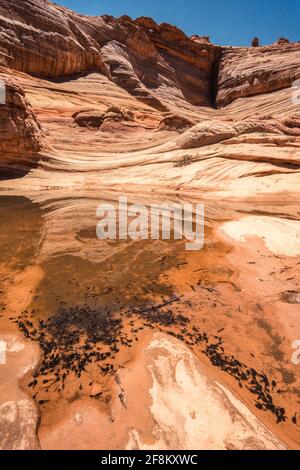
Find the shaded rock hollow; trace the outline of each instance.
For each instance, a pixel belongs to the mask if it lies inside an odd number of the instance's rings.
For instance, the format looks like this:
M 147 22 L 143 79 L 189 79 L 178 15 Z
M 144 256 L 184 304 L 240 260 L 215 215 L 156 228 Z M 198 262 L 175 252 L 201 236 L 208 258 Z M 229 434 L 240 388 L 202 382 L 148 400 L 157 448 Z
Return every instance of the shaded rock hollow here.
M 40 152 L 43 147 L 43 134 L 40 125 L 32 108 L 26 99 L 24 91 L 20 85 L 14 81 L 3 79 L 0 73 L 0 80 L 5 91 L 5 104 L 0 104 L 0 126 L 1 130 L 0 149 L 0 169 L 4 170 L 9 169 L 25 170 L 29 167 L 37 164 Z

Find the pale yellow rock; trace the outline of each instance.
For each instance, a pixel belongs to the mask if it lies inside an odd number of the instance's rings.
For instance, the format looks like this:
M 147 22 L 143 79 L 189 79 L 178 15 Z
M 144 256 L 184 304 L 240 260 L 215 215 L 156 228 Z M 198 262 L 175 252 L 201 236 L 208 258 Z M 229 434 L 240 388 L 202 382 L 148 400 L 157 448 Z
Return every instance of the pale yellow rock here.
M 25 342 L 20 334 L 14 335 L 10 334 L 0 333 L 0 340 L 4 353 L 3 359 L 0 364 L 0 450 L 33 450 L 39 448 L 37 436 L 38 412 L 36 405 L 19 387 L 19 382 L 28 371 L 36 366 L 39 357 L 37 349 L 27 341 Z
M 140 436 L 139 427 L 131 430 L 127 449 L 181 449 L 206 450 L 215 449 L 219 450 L 284 449 L 284 445 L 250 412 L 248 408 L 225 387 L 208 377 L 206 372 L 192 352 L 181 341 L 157 333 L 147 346 L 140 360 L 144 362 L 152 379 L 152 385 L 149 391 L 152 402 L 150 409 L 155 424 L 152 431 L 154 442 L 150 444 Z
M 268 249 L 273 253 L 277 255 L 292 256 L 300 256 L 300 222 L 281 218 L 257 216 L 249 216 L 247 217 L 243 217 L 237 221 L 226 222 L 220 230 L 224 232 L 233 240 L 245 243 L 251 237 L 258 237 L 262 239 Z

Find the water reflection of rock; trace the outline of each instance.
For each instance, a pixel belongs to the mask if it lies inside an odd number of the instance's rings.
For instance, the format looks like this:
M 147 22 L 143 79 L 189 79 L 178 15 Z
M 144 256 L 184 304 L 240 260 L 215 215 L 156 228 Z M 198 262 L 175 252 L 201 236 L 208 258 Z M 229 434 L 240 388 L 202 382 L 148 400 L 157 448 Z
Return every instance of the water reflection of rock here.
M 12 269 L 20 269 L 29 264 L 33 263 L 39 252 L 42 231 L 44 222 L 42 217 L 43 213 L 40 203 L 32 202 L 29 198 L 16 196 L 0 196 L 0 224 L 1 228 L 0 235 L 0 263 Z
M 200 330 L 214 334 L 225 326 L 224 336 L 227 349 L 245 357 L 246 364 L 259 363 L 259 370 L 268 369 L 272 380 L 275 365 L 276 382 L 280 373 L 290 375 L 280 341 L 280 364 L 274 361 L 272 343 L 279 330 L 272 311 L 258 306 L 257 273 L 253 281 L 244 265 L 255 266 L 255 273 L 268 266 L 265 260 L 270 257 L 263 244 L 257 248 L 255 243 L 240 249 L 241 256 L 230 261 L 228 255 L 232 248 L 216 241 L 214 230 L 221 223 L 239 218 L 244 214 L 267 215 L 271 213 L 280 218 L 297 218 L 297 207 L 292 205 L 253 204 L 206 203 L 206 248 L 198 254 L 187 255 L 182 242 L 148 241 L 103 242 L 96 238 L 96 207 L 104 200 L 110 201 L 115 198 L 110 194 L 104 194 L 99 199 L 88 193 L 81 198 L 70 196 L 48 199 L 46 195 L 32 196 L 32 200 L 3 200 L 1 215 L 9 221 L 7 232 L 1 234 L 3 243 L 8 254 L 7 261 L 3 258 L 2 269 L 5 279 L 5 302 L 12 318 L 22 315 L 18 322 L 23 322 L 26 317 L 24 310 L 28 310 L 27 320 L 41 325 L 38 330 L 42 332 L 50 317 L 59 318 L 81 312 L 100 312 L 118 314 L 127 307 L 141 308 L 149 303 L 170 298 L 178 290 L 185 295 L 182 305 L 172 308 L 177 314 L 181 310 L 200 324 Z M 143 325 L 140 317 L 137 324 L 125 315 L 122 319 L 122 326 L 126 334 L 121 342 L 122 362 L 110 357 L 99 366 L 112 370 L 115 374 L 104 373 L 104 381 L 94 370 L 91 378 L 81 376 L 71 381 L 72 385 L 56 391 L 56 396 L 46 390 L 52 377 L 43 376 L 44 383 L 28 388 L 38 377 L 27 377 L 23 384 L 40 403 L 42 414 L 42 434 L 53 425 L 52 418 L 57 415 L 63 423 L 66 409 L 61 402 L 77 400 L 79 409 L 87 396 L 97 401 L 97 405 L 108 412 L 114 402 L 115 387 L 114 378 L 119 367 L 127 369 L 140 351 L 138 338 L 140 342 L 149 329 L 139 330 Z M 282 397 L 278 395 L 275 388 L 274 404 L 283 407 L 288 396 L 288 421 L 295 411 L 295 400 L 291 401 L 291 391 Z M 246 327 L 254 299 L 256 301 L 254 322 L 252 327 L 255 332 L 256 344 L 253 350 Z M 279 270 L 281 261 L 273 256 L 270 262 L 278 264 L 278 274 L 282 280 L 286 270 Z M 246 402 L 254 405 L 254 396 L 242 389 Z M 140 197 L 131 202 L 151 203 L 149 196 Z M 0 326 L 8 327 L 7 315 L 2 315 Z M 244 270 L 244 286 L 239 280 L 239 269 Z M 292 261 L 287 268 L 290 279 L 294 268 Z M 238 347 L 241 335 L 245 341 L 245 348 Z M 170 333 L 182 335 L 172 324 Z M 244 295 L 247 286 L 252 289 L 250 296 Z M 268 327 L 262 331 L 260 316 Z M 266 347 L 270 347 L 271 355 L 265 355 Z M 163 326 L 159 323 L 154 327 L 158 330 Z M 251 358 L 250 351 L 255 352 L 255 359 Z M 231 312 L 226 311 L 226 302 Z M 135 434 L 134 441 L 140 440 Z M 60 348 L 63 355 L 63 343 Z M 224 372 L 220 379 L 225 379 Z

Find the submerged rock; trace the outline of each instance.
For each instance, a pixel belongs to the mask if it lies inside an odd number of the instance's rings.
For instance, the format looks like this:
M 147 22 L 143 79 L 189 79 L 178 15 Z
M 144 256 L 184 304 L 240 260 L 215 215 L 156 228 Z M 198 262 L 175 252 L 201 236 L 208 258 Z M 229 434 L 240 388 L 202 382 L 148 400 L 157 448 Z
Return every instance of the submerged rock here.
M 31 450 L 37 448 L 36 427 L 38 417 L 36 408 L 33 402 L 27 399 L 23 399 L 19 401 L 10 401 L 0 404 L 0 450 Z
M 265 427 L 255 415 L 235 396 L 224 386 L 209 376 L 197 358 L 186 345 L 176 339 L 157 333 L 140 353 L 137 365 L 123 374 L 122 383 L 126 393 L 134 377 L 135 370 L 144 366 L 146 371 L 143 383 L 150 383 L 148 378 L 150 374 L 152 384 L 148 392 L 151 397 L 151 404 L 148 412 L 152 417 L 152 428 L 151 433 L 154 441 L 151 445 L 143 437 L 145 431 L 137 421 L 130 432 L 130 438 L 126 449 L 186 449 L 249 450 L 284 449 L 285 447 L 275 435 Z M 128 414 L 133 413 L 133 397 L 127 396 L 128 404 Z M 139 390 L 140 396 L 148 394 L 146 386 L 141 386 Z
M 39 448 L 38 440 L 36 435 L 38 420 L 38 411 L 34 401 L 28 398 L 19 386 L 19 382 L 29 370 L 34 368 L 37 364 L 39 355 L 36 347 L 29 342 L 25 341 L 19 335 L 15 336 L 11 334 L 0 334 L 0 341 L 6 345 L 5 350 L 5 359 L 0 366 L 0 450 L 33 450 Z
M 296 291 L 286 291 L 281 294 L 281 300 L 284 302 L 292 304 L 300 304 L 300 292 Z

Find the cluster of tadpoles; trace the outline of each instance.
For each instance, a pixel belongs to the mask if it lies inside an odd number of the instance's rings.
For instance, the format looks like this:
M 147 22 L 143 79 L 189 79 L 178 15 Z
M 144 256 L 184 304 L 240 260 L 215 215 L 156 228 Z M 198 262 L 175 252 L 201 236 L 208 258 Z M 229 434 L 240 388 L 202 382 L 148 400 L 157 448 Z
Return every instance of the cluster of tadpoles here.
M 222 345 L 223 342 L 221 338 L 215 337 L 217 341 L 213 344 L 207 344 L 204 350 L 204 352 L 212 364 L 233 377 L 237 380 L 241 388 L 245 387 L 253 394 L 257 396 L 255 406 L 262 411 L 269 411 L 275 415 L 277 424 L 283 421 L 284 423 L 287 419 L 285 409 L 274 404 L 271 394 L 271 390 L 273 392 L 277 385 L 275 380 L 270 381 L 266 374 L 259 372 L 234 358 L 234 356 L 229 356 L 225 354 Z
M 121 319 L 113 318 L 109 309 L 96 310 L 86 306 L 80 307 L 62 308 L 53 316 L 46 321 L 39 319 L 36 326 L 33 322 L 33 315 L 29 317 L 27 313 L 15 320 L 19 328 L 28 339 L 38 342 L 42 352 L 42 362 L 33 375 L 34 380 L 28 384 L 31 388 L 36 388 L 39 378 L 47 393 L 50 389 L 60 393 L 65 387 L 65 382 L 70 373 L 79 379 L 90 363 L 96 362 L 102 375 L 114 374 L 114 367 L 109 359 L 120 350 L 117 347 L 117 337 L 121 335 L 122 325 Z M 45 404 L 45 400 L 40 400 L 41 404 Z
M 203 343 L 206 345 L 202 351 L 209 359 L 212 365 L 229 374 L 237 380 L 241 389 L 244 386 L 253 394 L 257 396 L 255 406 L 262 411 L 269 411 L 275 415 L 277 424 L 287 420 L 286 412 L 284 408 L 275 405 L 271 394 L 277 386 L 276 381 L 268 378 L 266 374 L 259 372 L 236 359 L 233 355 L 229 356 L 225 354 L 223 346 L 223 339 L 219 336 L 208 336 L 207 333 L 199 333 L 199 331 L 194 325 L 191 332 L 186 326 L 189 322 L 188 318 L 181 315 L 174 315 L 171 310 L 161 311 L 161 308 L 179 300 L 179 298 L 175 298 L 167 301 L 160 305 L 141 309 L 132 309 L 140 318 L 145 319 L 152 325 L 157 322 L 162 326 L 176 325 L 185 326 L 179 331 L 169 330 L 165 331 L 170 335 L 184 342 L 189 346 L 194 346 Z M 295 416 L 291 421 L 296 424 Z M 210 338 L 214 339 L 213 343 L 210 343 Z
M 154 329 L 158 327 L 162 331 L 184 342 L 191 347 L 202 344 L 205 348 L 200 351 L 205 354 L 213 365 L 236 379 L 240 387 L 244 387 L 256 396 L 255 405 L 259 410 L 272 412 L 275 416 L 278 423 L 287 421 L 285 409 L 275 405 L 271 394 L 277 387 L 276 381 L 269 379 L 266 375 L 241 362 L 231 355 L 225 355 L 222 338 L 218 336 L 208 336 L 205 332 L 201 334 L 195 326 L 191 327 L 189 319 L 180 314 L 176 314 L 168 307 L 181 299 L 176 297 L 167 300 L 158 305 L 130 308 L 117 317 L 113 310 L 105 307 L 97 308 L 92 308 L 88 306 L 66 307 L 60 308 L 56 314 L 50 317 L 47 321 L 39 320 L 36 327 L 33 322 L 33 313 L 30 317 L 27 312 L 14 321 L 27 338 L 38 342 L 43 352 L 43 360 L 38 370 L 33 375 L 34 380 L 29 383 L 29 387 L 35 387 L 40 379 L 47 392 L 51 387 L 55 387 L 54 391 L 61 392 L 65 387 L 65 380 L 71 372 L 78 378 L 85 372 L 89 364 L 93 362 L 97 364 L 102 375 L 112 375 L 117 373 L 112 362 L 115 356 L 120 350 L 120 345 L 131 348 L 134 340 L 138 341 L 138 331 L 146 327 Z M 122 315 L 130 319 L 131 332 L 125 333 Z M 134 327 L 134 319 L 142 321 L 142 326 Z M 40 400 L 39 404 L 44 404 L 47 400 Z M 51 379 L 45 377 L 51 375 Z M 296 420 L 292 419 L 294 425 Z

